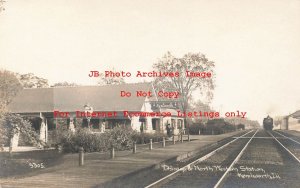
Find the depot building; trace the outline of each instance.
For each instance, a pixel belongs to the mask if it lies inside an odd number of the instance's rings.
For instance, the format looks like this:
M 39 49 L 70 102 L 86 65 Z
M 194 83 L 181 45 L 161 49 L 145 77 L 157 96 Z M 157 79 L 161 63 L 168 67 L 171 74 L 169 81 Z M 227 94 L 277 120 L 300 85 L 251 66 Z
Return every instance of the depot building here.
M 8 108 L 12 113 L 16 113 L 21 115 L 30 121 L 35 130 L 40 133 L 40 139 L 47 142 L 55 130 L 64 127 L 73 131 L 78 127 L 89 127 L 94 133 L 102 133 L 116 127 L 130 128 L 139 132 L 153 133 L 158 132 L 163 133 L 167 133 L 167 126 L 172 128 L 174 134 L 178 134 L 181 129 L 185 129 L 183 117 L 177 117 L 177 111 L 179 108 L 179 102 L 174 100 L 165 101 L 153 96 L 137 96 L 133 95 L 129 97 L 120 97 L 121 91 L 127 91 L 133 93 L 137 91 L 150 91 L 154 93 L 154 86 L 150 83 L 136 83 L 134 84 L 106 85 L 107 86 L 84 86 L 66 87 L 44 88 L 23 89 L 13 100 L 9 105 Z M 155 115 L 144 116 L 147 113 Z M 97 114 L 89 116 L 83 114 Z

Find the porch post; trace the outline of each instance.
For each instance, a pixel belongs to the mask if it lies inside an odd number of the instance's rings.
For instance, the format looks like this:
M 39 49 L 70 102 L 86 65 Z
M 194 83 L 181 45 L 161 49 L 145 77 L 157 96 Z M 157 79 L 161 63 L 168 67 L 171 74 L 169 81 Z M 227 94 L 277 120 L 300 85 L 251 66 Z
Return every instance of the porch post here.
M 74 120 L 73 117 L 70 117 L 70 121 L 69 128 L 72 132 L 75 132 Z
M 47 118 L 45 118 L 45 141 L 47 144 L 48 140 L 48 129 Z
M 19 134 L 19 127 L 16 128 L 18 129 L 16 133 L 14 130 L 13 137 L 11 137 L 10 142 L 9 151 L 12 152 L 14 148 L 17 148 L 18 146 L 20 132 Z

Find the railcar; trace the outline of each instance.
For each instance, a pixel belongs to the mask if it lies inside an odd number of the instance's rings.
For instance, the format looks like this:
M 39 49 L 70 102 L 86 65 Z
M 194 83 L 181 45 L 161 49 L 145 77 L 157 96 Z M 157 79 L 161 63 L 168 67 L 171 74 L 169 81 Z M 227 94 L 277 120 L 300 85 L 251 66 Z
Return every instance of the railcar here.
M 273 128 L 273 118 L 272 118 L 268 115 L 267 117 L 263 119 L 263 128 L 266 130 L 272 130 Z

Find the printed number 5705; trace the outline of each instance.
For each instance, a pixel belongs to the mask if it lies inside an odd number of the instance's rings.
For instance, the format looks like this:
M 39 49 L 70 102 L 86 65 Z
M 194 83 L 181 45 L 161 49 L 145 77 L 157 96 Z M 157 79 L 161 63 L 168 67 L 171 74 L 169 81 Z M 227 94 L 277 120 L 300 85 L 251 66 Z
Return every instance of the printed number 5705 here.
M 45 168 L 45 167 L 43 163 L 29 163 L 30 168 Z

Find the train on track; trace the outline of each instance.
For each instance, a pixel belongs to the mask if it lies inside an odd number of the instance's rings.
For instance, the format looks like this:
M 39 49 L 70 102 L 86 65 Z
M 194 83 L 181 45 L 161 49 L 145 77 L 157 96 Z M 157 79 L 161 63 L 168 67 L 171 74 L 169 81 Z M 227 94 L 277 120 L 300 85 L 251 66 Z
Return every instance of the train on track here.
M 273 118 L 272 118 L 268 115 L 267 117 L 263 119 L 263 128 L 266 130 L 272 130 L 273 128 Z

